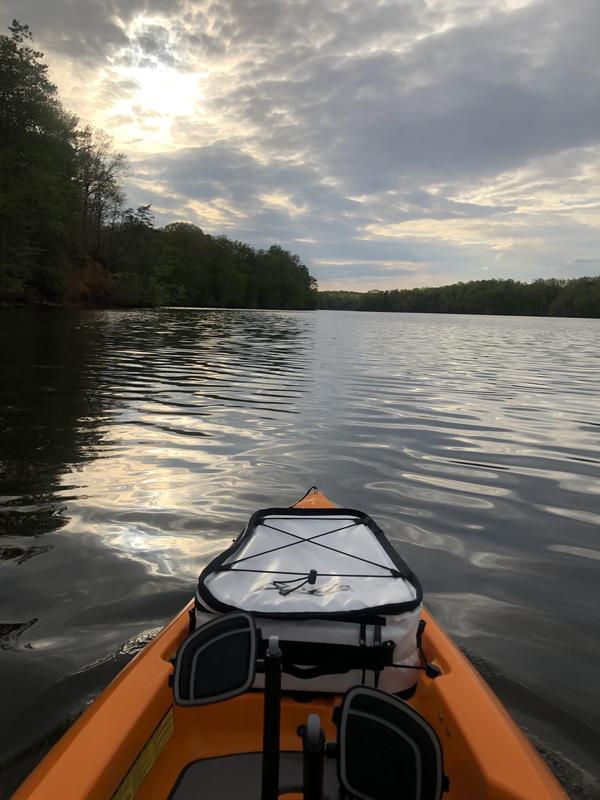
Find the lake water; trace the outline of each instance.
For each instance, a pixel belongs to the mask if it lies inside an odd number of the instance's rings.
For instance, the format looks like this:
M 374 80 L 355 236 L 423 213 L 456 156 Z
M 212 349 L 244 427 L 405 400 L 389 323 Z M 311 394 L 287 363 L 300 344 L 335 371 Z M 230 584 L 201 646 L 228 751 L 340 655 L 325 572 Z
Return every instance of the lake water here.
M 53 741 L 132 656 L 190 598 L 200 567 L 229 543 L 255 508 L 291 504 L 314 483 L 340 504 L 369 511 L 422 579 L 428 607 L 476 664 L 552 764 L 574 798 L 600 797 L 600 480 L 600 320 L 329 312 L 271 312 L 206 310 L 98 311 L 1 309 L 0 318 L 0 749 L 2 796 L 7 796 Z

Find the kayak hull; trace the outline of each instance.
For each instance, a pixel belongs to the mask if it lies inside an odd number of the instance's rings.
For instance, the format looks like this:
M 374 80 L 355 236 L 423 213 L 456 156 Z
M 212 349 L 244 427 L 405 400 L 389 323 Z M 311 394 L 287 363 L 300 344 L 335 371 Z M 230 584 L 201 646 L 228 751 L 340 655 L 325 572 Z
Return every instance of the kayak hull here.
M 122 800 L 167 798 L 186 766 L 200 759 L 261 751 L 262 743 L 263 692 L 253 691 L 226 702 L 195 708 L 175 707 L 168 681 L 172 670 L 171 659 L 188 633 L 192 601 L 135 657 L 59 741 L 14 795 L 14 800 L 48 800 L 62 796 L 75 800 Z M 419 672 L 418 689 L 409 703 L 433 725 L 443 746 L 445 771 L 451 780 L 447 800 L 569 800 L 559 784 L 489 687 L 425 609 L 424 652 L 444 673 L 434 680 Z M 297 728 L 306 722 L 308 713 L 318 713 L 328 740 L 335 740 L 336 732 L 331 719 L 334 706 L 341 701 L 338 695 L 321 695 L 301 700 L 295 696 L 283 695 L 281 710 L 281 751 L 301 751 Z M 321 508 L 335 505 L 315 490 L 298 503 L 303 507 Z

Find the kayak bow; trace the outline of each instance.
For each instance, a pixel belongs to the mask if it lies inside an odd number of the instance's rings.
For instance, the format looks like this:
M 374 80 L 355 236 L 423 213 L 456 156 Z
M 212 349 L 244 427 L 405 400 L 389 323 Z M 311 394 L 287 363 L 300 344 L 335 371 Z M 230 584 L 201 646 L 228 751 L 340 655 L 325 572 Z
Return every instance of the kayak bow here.
M 252 786 L 260 764 L 263 742 L 263 691 L 250 691 L 224 702 L 196 707 L 176 706 L 169 683 L 173 657 L 188 636 L 192 601 L 136 656 L 57 743 L 14 796 L 14 800 L 109 800 L 142 800 L 258 796 Z M 443 673 L 435 678 L 420 670 L 417 689 L 408 704 L 428 721 L 442 745 L 445 773 L 449 776 L 448 800 L 566 800 L 566 795 L 531 744 L 485 682 L 425 609 L 426 626 L 422 640 L 423 652 Z M 328 741 L 337 737 L 331 714 L 341 697 L 329 694 L 303 696 L 283 692 L 280 707 L 281 770 L 284 775 L 292 755 L 303 750 L 298 728 L 306 723 L 308 713 L 319 714 Z M 313 489 L 295 506 L 310 509 L 336 508 L 320 491 Z M 205 765 L 194 784 L 194 765 Z M 227 758 L 238 755 L 235 764 Z

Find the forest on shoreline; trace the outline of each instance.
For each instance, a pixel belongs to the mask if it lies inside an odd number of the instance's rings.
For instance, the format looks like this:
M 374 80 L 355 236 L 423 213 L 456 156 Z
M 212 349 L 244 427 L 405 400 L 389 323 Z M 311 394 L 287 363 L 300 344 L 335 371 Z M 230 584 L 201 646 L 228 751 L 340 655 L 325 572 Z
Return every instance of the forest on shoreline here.
M 128 307 L 169 305 L 309 309 L 317 306 L 317 283 L 299 257 L 275 244 L 263 251 L 223 236 L 211 236 L 193 224 L 181 221 L 156 229 L 151 206 L 128 207 L 123 187 L 127 166 L 126 158 L 114 150 L 109 136 L 89 127 L 79 128 L 77 118 L 63 108 L 55 85 L 49 80 L 42 53 L 34 48 L 30 28 L 14 20 L 7 34 L 0 35 L 0 303 L 84 304 Z
M 338 310 L 503 315 L 587 317 L 600 318 L 600 277 L 583 277 L 572 279 L 541 279 L 528 283 L 511 280 L 496 279 L 458 283 L 444 286 L 399 290 L 359 292 L 337 291 L 319 291 L 319 308 Z
M 0 34 L 0 304 L 64 304 L 130 307 L 171 305 L 208 307 L 308 309 L 476 314 L 600 317 L 600 277 L 537 280 L 530 283 L 501 279 L 474 281 L 438 287 L 362 292 L 318 291 L 317 283 L 299 257 L 275 244 L 264 251 L 226 237 L 209 235 L 193 224 L 181 220 L 156 229 L 151 205 L 128 207 L 123 185 L 128 166 L 125 157 L 114 150 L 110 138 L 100 131 L 79 126 L 77 118 L 63 108 L 55 85 L 49 80 L 42 53 L 34 48 L 30 28 L 14 20 L 7 34 Z

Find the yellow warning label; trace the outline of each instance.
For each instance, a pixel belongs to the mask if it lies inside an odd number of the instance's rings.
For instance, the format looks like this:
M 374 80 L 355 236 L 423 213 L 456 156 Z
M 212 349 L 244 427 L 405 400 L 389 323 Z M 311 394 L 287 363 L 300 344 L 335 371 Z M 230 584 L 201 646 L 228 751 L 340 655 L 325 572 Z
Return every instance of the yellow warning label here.
M 174 732 L 174 718 L 172 707 L 163 718 L 142 750 L 122 782 L 113 796 L 113 800 L 133 800 L 146 777 Z

